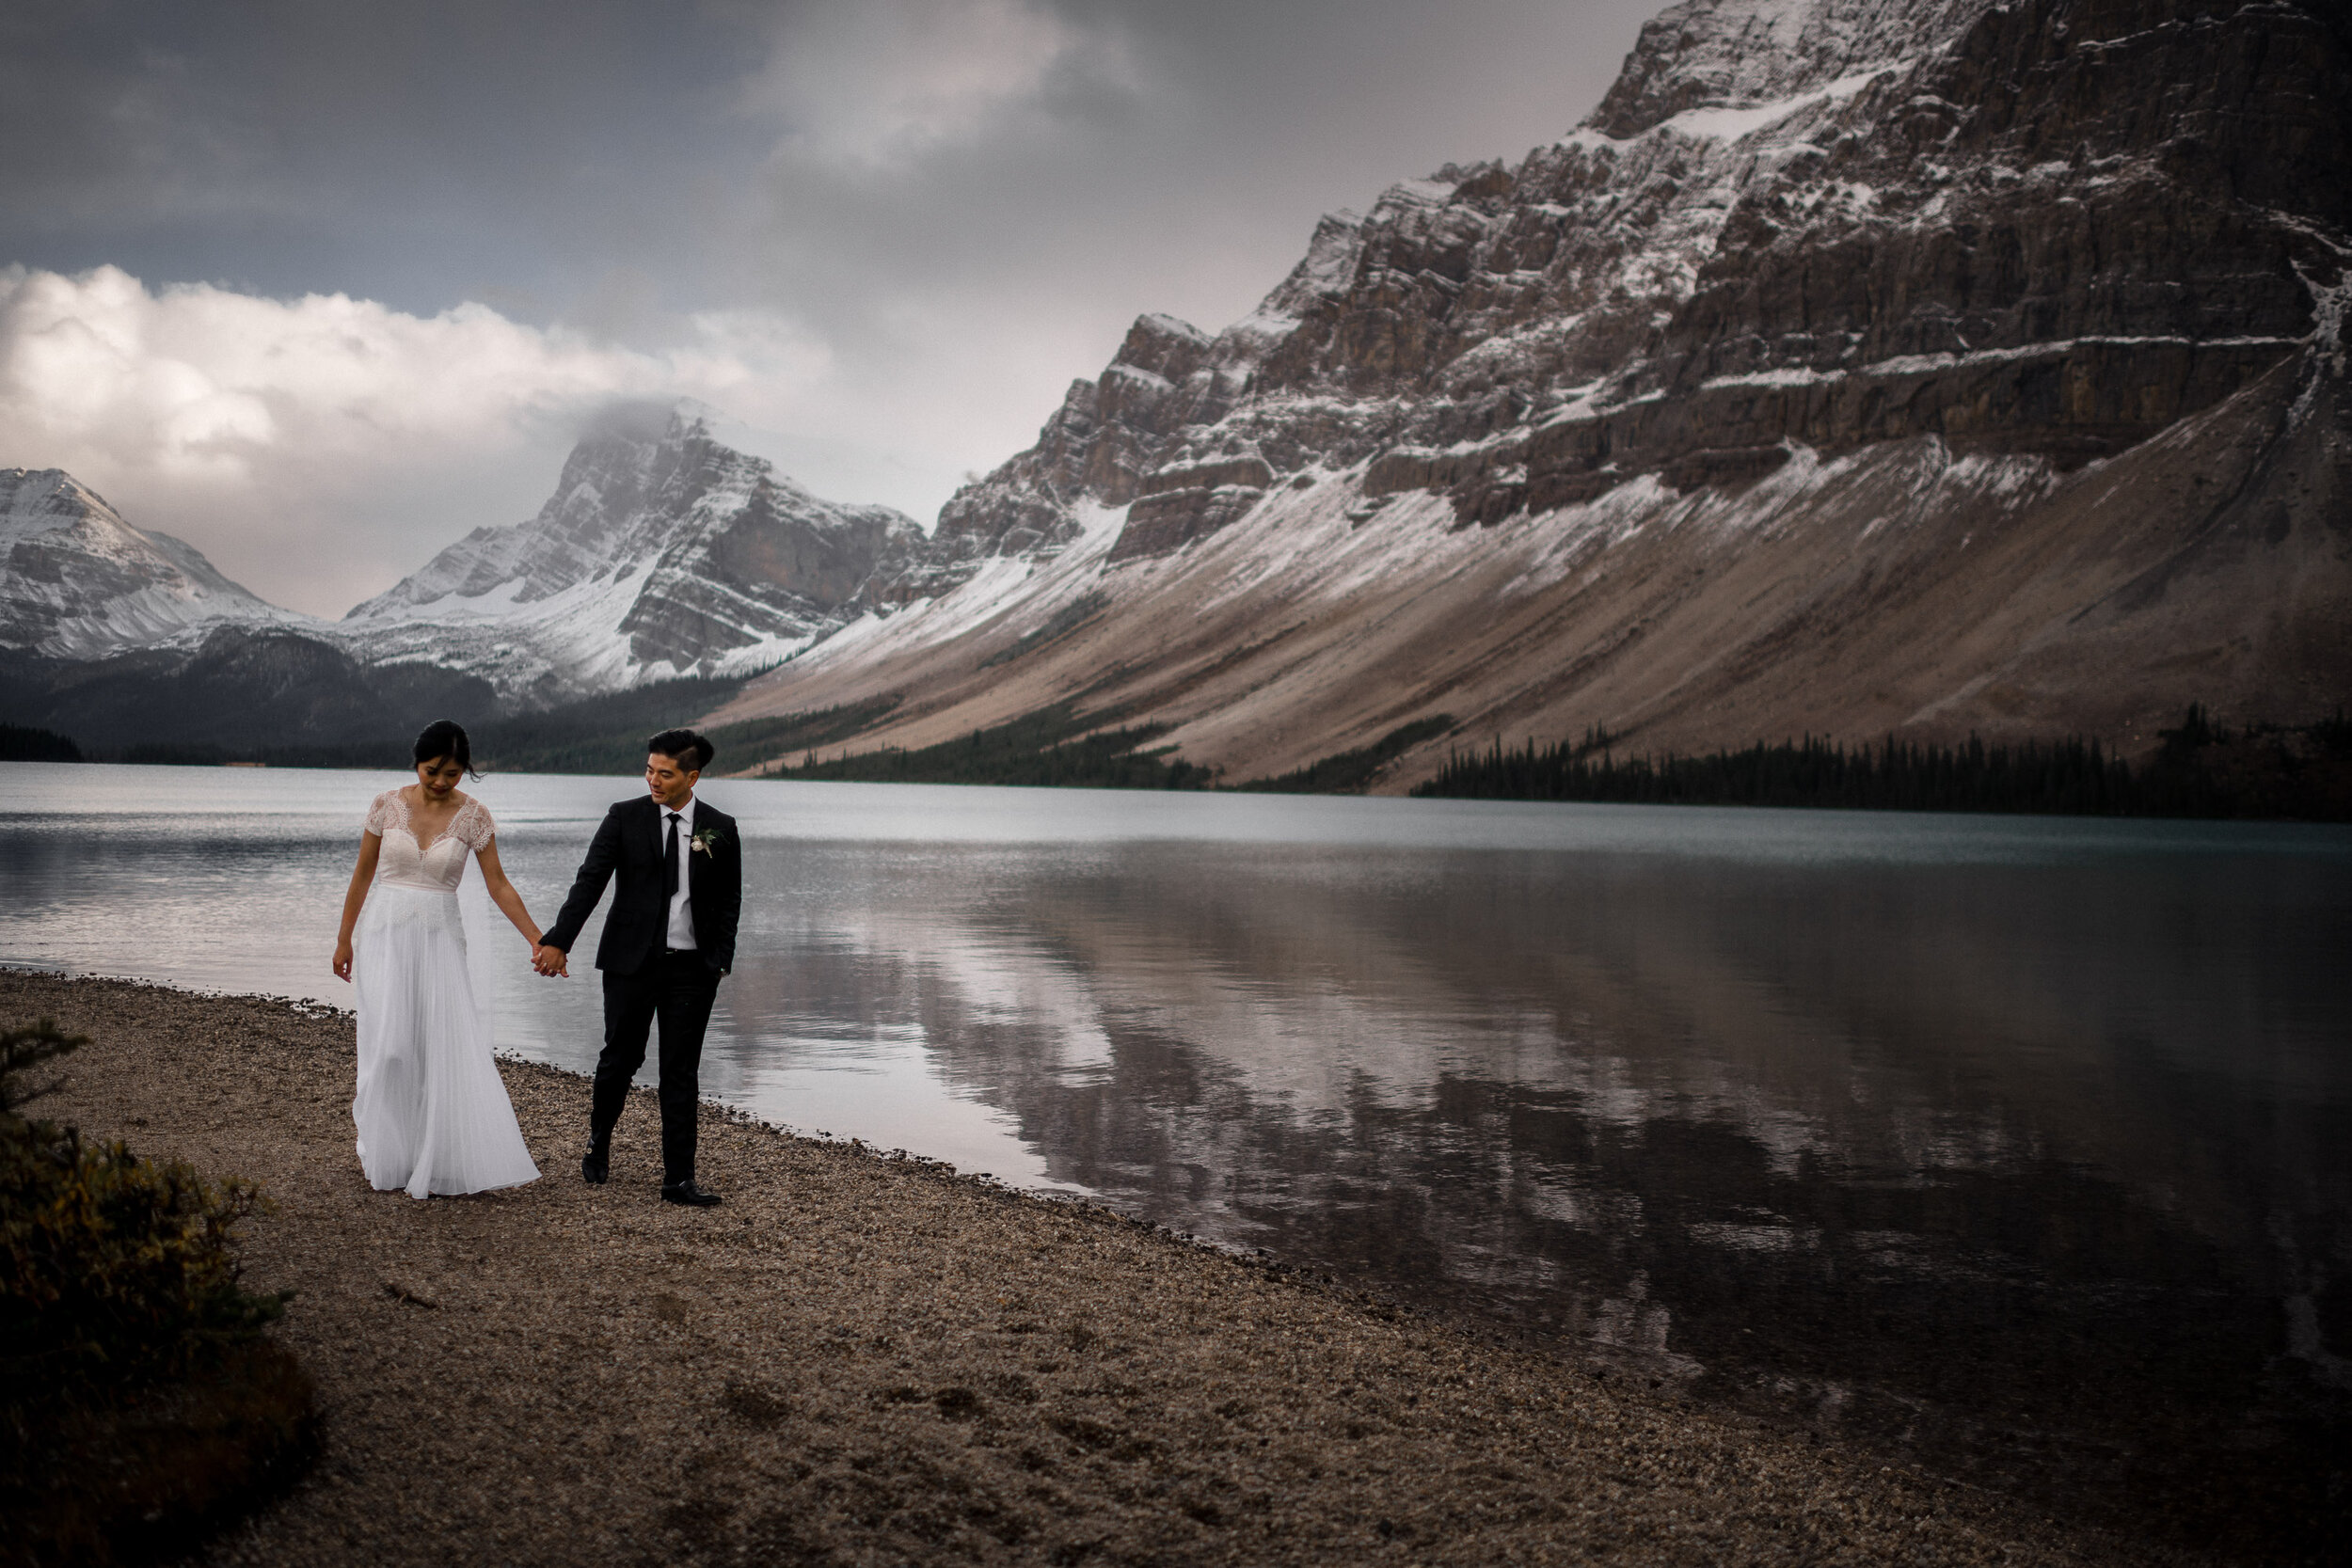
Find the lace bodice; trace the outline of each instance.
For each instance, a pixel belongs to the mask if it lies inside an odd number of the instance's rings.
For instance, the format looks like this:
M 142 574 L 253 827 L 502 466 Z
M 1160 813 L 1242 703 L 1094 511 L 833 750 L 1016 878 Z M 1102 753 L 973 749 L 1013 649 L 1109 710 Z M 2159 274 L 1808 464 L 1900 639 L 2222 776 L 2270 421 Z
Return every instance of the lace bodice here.
M 468 849 L 479 852 L 491 842 L 496 827 L 490 814 L 478 799 L 469 797 L 446 828 L 428 844 L 420 844 L 413 830 L 411 810 L 399 788 L 378 795 L 368 813 L 364 828 L 382 838 L 375 882 L 453 892 L 463 872 Z

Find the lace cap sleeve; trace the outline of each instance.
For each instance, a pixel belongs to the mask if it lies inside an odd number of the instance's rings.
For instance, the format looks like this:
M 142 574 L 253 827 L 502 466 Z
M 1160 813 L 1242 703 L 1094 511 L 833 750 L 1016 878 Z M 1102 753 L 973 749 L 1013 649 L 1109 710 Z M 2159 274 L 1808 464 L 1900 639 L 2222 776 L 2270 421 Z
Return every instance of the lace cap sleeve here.
M 397 791 L 387 791 L 374 798 L 367 814 L 363 826 L 365 832 L 381 836 L 387 829 L 396 823 Z
M 489 811 L 478 799 L 469 799 L 456 822 L 453 824 L 452 832 L 478 854 L 491 842 L 496 831 L 495 823 Z

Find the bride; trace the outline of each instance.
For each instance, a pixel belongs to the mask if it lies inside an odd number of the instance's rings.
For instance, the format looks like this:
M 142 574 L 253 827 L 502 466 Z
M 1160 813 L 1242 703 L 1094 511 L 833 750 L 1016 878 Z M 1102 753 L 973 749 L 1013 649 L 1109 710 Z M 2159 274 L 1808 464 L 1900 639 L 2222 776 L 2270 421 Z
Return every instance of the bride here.
M 491 1053 L 490 1001 L 470 976 L 456 890 L 470 849 L 491 898 L 534 949 L 542 934 L 501 867 L 490 813 L 455 786 L 471 771 L 468 735 L 453 721 L 438 721 L 420 734 L 413 748 L 417 783 L 378 795 L 369 812 L 332 960 L 335 974 L 357 985 L 358 1075 L 353 1110 L 362 1167 L 373 1187 L 420 1198 L 519 1185 L 538 1178 Z

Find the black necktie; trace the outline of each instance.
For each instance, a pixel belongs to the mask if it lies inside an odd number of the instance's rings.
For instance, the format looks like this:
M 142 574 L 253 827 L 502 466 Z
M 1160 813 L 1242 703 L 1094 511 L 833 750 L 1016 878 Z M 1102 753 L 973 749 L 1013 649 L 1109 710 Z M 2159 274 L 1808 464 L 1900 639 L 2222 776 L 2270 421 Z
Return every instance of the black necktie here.
M 665 846 L 665 895 L 674 899 L 680 887 L 682 869 L 679 855 L 679 830 L 680 814 L 674 812 L 668 814 L 669 825 Z

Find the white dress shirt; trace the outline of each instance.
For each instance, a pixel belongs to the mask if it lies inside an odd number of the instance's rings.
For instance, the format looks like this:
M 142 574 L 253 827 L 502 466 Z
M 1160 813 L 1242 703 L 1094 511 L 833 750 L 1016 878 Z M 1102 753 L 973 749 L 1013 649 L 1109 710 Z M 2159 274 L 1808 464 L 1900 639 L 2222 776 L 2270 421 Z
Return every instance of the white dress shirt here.
M 680 847 L 679 884 L 668 906 L 667 945 L 672 951 L 695 949 L 698 945 L 690 903 L 690 891 L 692 869 L 691 836 L 694 831 L 696 801 L 691 797 L 685 805 L 677 809 Z M 656 848 L 658 856 L 666 846 L 671 826 L 671 809 L 658 802 Z

